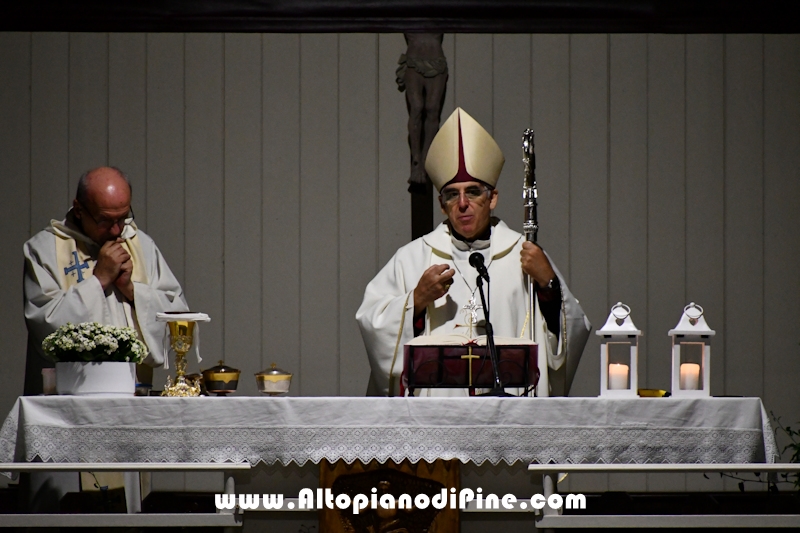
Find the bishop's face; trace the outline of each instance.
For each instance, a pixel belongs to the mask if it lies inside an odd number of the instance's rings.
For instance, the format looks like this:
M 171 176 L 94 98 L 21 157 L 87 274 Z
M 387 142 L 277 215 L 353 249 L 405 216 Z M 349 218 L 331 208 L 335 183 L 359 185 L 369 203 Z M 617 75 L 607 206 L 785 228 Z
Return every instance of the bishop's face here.
M 466 239 L 471 240 L 482 234 L 488 228 L 490 221 L 491 211 L 496 207 L 498 192 L 482 183 L 475 181 L 469 182 L 453 183 L 444 187 L 441 191 L 439 198 L 442 211 L 448 218 L 453 229 Z

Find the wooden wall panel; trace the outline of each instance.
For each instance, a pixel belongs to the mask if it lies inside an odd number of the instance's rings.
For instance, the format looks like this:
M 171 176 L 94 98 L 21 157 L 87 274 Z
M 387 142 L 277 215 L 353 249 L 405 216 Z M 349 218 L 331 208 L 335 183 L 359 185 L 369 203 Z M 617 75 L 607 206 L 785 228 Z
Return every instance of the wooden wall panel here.
M 608 247 L 607 243 L 608 161 L 608 38 L 604 35 L 577 35 L 571 37 L 570 52 L 570 249 L 571 291 L 577 295 L 590 321 L 600 325 L 607 314 Z M 595 336 L 591 335 L 575 378 L 572 394 L 593 396 L 599 394 L 599 345 Z M 572 478 L 570 488 L 588 491 L 607 490 L 607 474 L 586 474 Z
M 108 33 L 71 33 L 70 37 L 69 58 L 70 63 L 69 80 L 69 189 L 74 195 L 80 175 L 87 170 L 107 164 L 108 152 Z
M 300 150 L 300 171 L 301 303 L 300 373 L 304 376 L 300 395 L 311 396 L 337 395 L 339 386 L 339 330 L 336 315 L 339 303 L 339 275 L 336 267 L 339 254 L 338 233 L 339 221 L 338 146 L 338 68 L 339 36 L 334 34 L 301 35 L 300 82 L 301 107 Z
M 764 195 L 763 158 L 763 37 L 758 35 L 726 35 L 725 40 L 725 196 L 725 366 L 725 394 L 761 396 L 764 390 L 763 377 L 763 347 L 764 268 L 763 245 Z
M 455 53 L 456 34 L 445 34 L 443 37 L 443 50 L 448 63 L 448 78 L 446 91 L 441 113 L 440 124 L 451 115 L 455 107 L 455 78 L 456 74 Z M 438 192 L 434 189 L 432 205 L 433 213 L 433 223 L 434 227 L 446 219 L 442 211 L 438 198 Z
M 0 277 L 0 316 L 4 330 L 0 336 L 0 347 L 7 356 L 4 362 L 6 370 L 0 378 L 0 412 L 6 412 L 3 407 L 10 409 L 19 393 L 17 389 L 25 370 L 26 335 L 22 313 L 21 258 L 22 245 L 29 238 L 31 150 L 30 112 L 31 108 L 31 33 L 0 33 L 0 76 L 4 80 L 0 85 L 0 148 L 0 212 L 4 213 L 0 221 L 0 230 L 7 247 L 13 253 L 5 253 L 0 260 L 0 272 L 9 273 Z
M 224 201 L 224 305 L 225 321 L 224 350 L 226 356 L 239 361 L 244 372 L 239 384 L 240 395 L 258 395 L 258 390 L 252 374 L 261 370 L 261 314 L 262 308 L 261 275 L 271 275 L 271 260 L 262 264 L 261 236 L 262 226 L 262 165 L 261 57 L 262 47 L 260 35 L 236 33 L 224 35 L 225 66 L 224 75 L 225 114 Z
M 686 304 L 685 297 L 685 92 L 685 36 L 663 35 L 650 35 L 648 39 L 648 204 L 647 291 L 648 304 L 643 331 L 648 338 L 646 383 L 649 388 L 670 389 L 670 339 L 666 334 L 678 321 Z M 648 475 L 648 487 L 652 490 L 685 490 L 685 474 L 658 476 Z
M 521 138 L 525 129 L 532 128 L 530 88 L 531 82 L 531 35 L 497 35 L 493 37 L 492 99 L 494 137 L 504 154 L 506 161 L 498 183 L 498 204 L 494 214 L 506 222 L 513 230 L 521 232 L 523 219 L 522 186 L 524 168 L 521 159 Z
M 610 35 L 609 50 L 609 167 L 608 238 L 608 299 L 606 303 L 606 316 L 616 302 L 620 301 L 631 307 L 631 320 L 641 329 L 646 318 L 647 302 L 647 105 L 647 35 Z M 642 474 L 609 475 L 609 490 L 643 491 L 646 485 L 646 476 Z M 648 386 L 644 378 L 647 374 L 647 337 L 639 338 L 638 374 L 641 388 Z M 605 317 L 599 316 L 594 326 L 598 329 L 604 325 Z M 585 353 L 584 357 L 597 357 L 591 353 Z
M 208 313 L 212 322 L 201 325 L 202 333 L 201 355 L 204 361 L 199 365 L 191 356 L 188 361 L 190 371 L 209 368 L 216 365 L 224 356 L 229 364 L 244 371 L 240 354 L 229 354 L 222 348 L 226 322 L 224 313 L 225 289 L 224 282 L 224 192 L 224 79 L 225 65 L 223 49 L 223 36 L 219 34 L 188 34 L 185 45 L 185 243 L 185 270 L 183 286 L 189 308 L 195 311 Z
M 339 254 L 338 258 L 339 276 L 339 291 L 338 318 L 340 367 L 338 395 L 359 396 L 365 393 L 369 378 L 369 365 L 357 323 L 354 318 L 363 298 L 364 289 L 381 265 L 377 265 L 377 215 L 374 202 L 363 202 L 375 198 L 378 184 L 378 118 L 377 83 L 378 63 L 377 58 L 378 36 L 366 34 L 346 34 L 339 37 L 339 55 L 348 60 L 339 62 L 339 123 L 338 127 L 339 147 L 339 217 L 338 224 Z
M 651 35 L 648 39 L 648 295 L 648 307 L 643 330 L 648 339 L 648 360 L 646 382 L 649 388 L 670 389 L 670 351 L 671 341 L 666 332 L 679 321 L 685 301 L 685 165 L 684 54 L 684 40 L 683 36 Z
M 540 200 L 538 208 L 539 227 L 539 242 L 554 261 L 563 275 L 570 281 L 570 129 L 570 35 L 533 35 L 531 49 L 531 118 L 535 132 L 536 174 Z
M 184 58 L 185 36 L 180 34 L 147 34 L 147 206 L 146 221 L 147 233 L 154 238 L 171 269 L 182 284 L 184 279 L 184 233 L 185 229 L 184 208 L 184 161 Z
M 31 132 L 30 231 L 32 235 L 45 227 L 52 218 L 61 219 L 70 207 L 75 191 L 69 187 L 69 42 L 69 35 L 62 33 L 33 33 L 31 51 Z
M 398 92 L 395 77 L 398 57 L 407 50 L 402 34 L 381 34 L 379 38 L 378 63 L 378 107 L 379 117 L 378 144 L 379 156 L 377 201 L 378 219 L 378 268 L 382 267 L 394 254 L 399 247 L 409 242 L 411 237 L 410 200 L 407 190 L 410 169 L 407 126 L 408 118 L 404 95 Z M 448 84 L 453 88 L 453 81 Z
M 722 35 L 689 35 L 686 44 L 686 299 L 703 305 L 710 327 L 717 332 L 712 343 L 711 394 L 722 394 L 724 390 L 725 358 L 724 313 L 724 237 L 724 182 L 723 61 L 724 49 Z M 687 490 L 722 490 L 723 486 L 720 476 L 687 475 Z
M 137 224 L 146 222 L 147 217 L 146 204 L 147 193 L 146 186 L 146 147 L 147 143 L 146 126 L 146 75 L 146 35 L 139 33 L 114 33 L 108 35 L 108 164 L 119 168 L 124 171 L 129 178 L 133 188 L 132 207 L 137 219 Z
M 300 234 L 300 36 L 295 34 L 266 34 L 262 40 L 262 128 L 262 249 L 264 265 L 270 264 L 270 275 L 262 275 L 262 355 L 260 372 L 274 361 L 283 369 L 294 374 L 289 395 L 299 395 L 305 378 L 300 371 L 300 251 L 301 247 Z
M 455 38 L 455 62 L 456 74 L 453 85 L 455 106 L 462 108 L 484 127 L 489 133 L 493 135 L 493 94 L 492 90 L 493 36 L 488 34 L 457 34 Z
M 766 35 L 764 40 L 764 301 L 763 375 L 764 379 L 763 400 L 768 411 L 772 410 L 781 417 L 783 424 L 795 427 L 800 419 L 800 390 L 789 384 L 800 376 L 800 339 L 798 339 L 797 326 L 800 322 L 800 279 L 797 274 L 800 261 L 800 240 L 796 234 L 800 224 L 800 127 L 800 103 L 797 98 L 800 93 L 800 39 L 797 35 L 785 36 Z M 778 438 L 779 449 L 784 447 L 790 440 L 780 431 Z
M 184 111 L 184 64 L 185 36 L 181 34 L 147 34 L 146 39 L 147 58 L 146 117 L 147 136 L 146 147 L 146 166 L 147 178 L 145 187 L 147 192 L 146 208 L 143 223 L 147 232 L 155 241 L 177 279 L 184 287 L 185 198 Z M 154 385 L 158 387 L 165 382 L 167 374 L 174 376 L 174 363 L 170 362 L 170 371 L 155 368 L 153 379 Z

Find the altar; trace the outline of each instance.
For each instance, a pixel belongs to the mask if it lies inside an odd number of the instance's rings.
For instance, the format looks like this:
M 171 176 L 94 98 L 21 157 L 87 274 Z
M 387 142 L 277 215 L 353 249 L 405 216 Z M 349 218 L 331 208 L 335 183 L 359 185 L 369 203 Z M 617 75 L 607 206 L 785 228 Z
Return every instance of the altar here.
M 67 463 L 118 464 L 125 469 L 158 464 L 258 466 L 259 475 L 269 477 L 270 490 L 296 496 L 300 488 L 316 488 L 318 463 L 352 463 L 455 460 L 463 464 L 461 486 L 492 488 L 487 471 L 527 470 L 529 464 L 552 465 L 689 465 L 774 463 L 779 456 L 769 419 L 759 398 L 712 398 L 690 399 L 654 398 L 623 399 L 579 398 L 505 398 L 489 397 L 443 398 L 265 397 L 233 397 L 167 398 L 155 397 L 99 398 L 72 396 L 20 397 L 0 429 L 0 463 Z M 541 490 L 541 475 L 528 476 L 527 486 L 515 487 L 522 497 Z M 257 475 L 237 479 L 235 492 L 267 492 L 247 483 Z M 505 481 L 494 486 L 498 491 L 515 492 Z M 302 474 L 292 482 L 284 475 L 287 470 Z M 249 520 L 267 519 L 264 513 L 255 513 Z M 140 519 L 158 519 L 136 514 Z
M 69 396 L 19 397 L 0 429 L 0 462 L 132 462 L 239 463 L 280 465 L 343 461 L 433 461 L 437 459 L 456 459 L 464 463 L 604 463 L 752 463 L 775 462 L 779 455 L 769 420 L 759 398 L 670 399 L 666 398 L 609 399 L 591 398 L 494 398 L 229 397 L 171 398 L 150 397 L 104 398 Z

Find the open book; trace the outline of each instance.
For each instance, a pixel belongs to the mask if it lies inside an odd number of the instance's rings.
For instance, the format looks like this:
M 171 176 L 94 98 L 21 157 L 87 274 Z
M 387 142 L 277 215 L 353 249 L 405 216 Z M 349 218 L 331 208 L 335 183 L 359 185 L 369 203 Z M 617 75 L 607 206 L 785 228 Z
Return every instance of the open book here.
M 470 339 L 467 335 L 452 334 L 448 335 L 420 336 L 413 339 L 404 346 L 404 369 L 401 381 L 402 388 L 412 392 L 418 388 L 492 388 L 495 379 L 490 356 L 486 344 L 486 335 L 480 336 Z M 515 387 L 529 389 L 537 384 L 539 376 L 538 361 L 538 346 L 531 339 L 500 337 L 494 336 L 498 359 L 498 369 L 501 383 L 505 387 Z

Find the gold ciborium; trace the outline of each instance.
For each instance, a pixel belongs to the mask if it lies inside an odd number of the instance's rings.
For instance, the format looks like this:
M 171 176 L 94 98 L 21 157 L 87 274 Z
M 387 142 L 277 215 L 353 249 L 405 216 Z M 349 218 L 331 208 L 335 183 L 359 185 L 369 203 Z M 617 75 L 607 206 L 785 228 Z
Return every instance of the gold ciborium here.
M 161 396 L 178 397 L 191 397 L 200 395 L 200 385 L 195 381 L 188 380 L 185 378 L 187 365 L 185 355 L 191 349 L 194 339 L 194 330 L 196 322 L 189 320 L 175 320 L 168 322 L 171 348 L 175 351 L 176 376 L 174 384 L 170 375 L 167 378 L 167 382 Z

